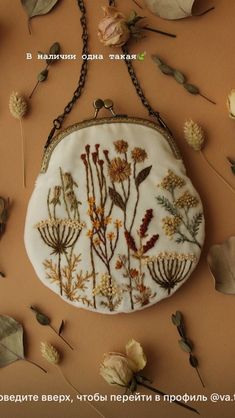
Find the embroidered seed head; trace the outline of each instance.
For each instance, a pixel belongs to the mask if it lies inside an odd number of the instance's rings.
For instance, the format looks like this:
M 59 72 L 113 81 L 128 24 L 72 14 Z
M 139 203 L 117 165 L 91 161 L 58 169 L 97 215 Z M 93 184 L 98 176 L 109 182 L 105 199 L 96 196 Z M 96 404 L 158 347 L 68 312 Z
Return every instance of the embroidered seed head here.
M 41 342 L 41 346 L 40 348 L 42 356 L 42 357 L 50 363 L 55 365 L 59 364 L 60 360 L 60 355 L 58 351 L 54 346 L 49 343 L 45 342 Z
M 20 96 L 17 92 L 12 92 L 12 93 L 9 100 L 9 108 L 10 112 L 14 118 L 18 119 L 22 119 L 26 114 L 28 110 L 28 105 L 26 100 L 24 96 Z
M 134 161 L 134 162 L 138 163 L 143 162 L 148 158 L 148 156 L 145 150 L 141 148 L 137 147 L 136 147 L 132 150 L 131 154 L 132 158 Z
M 95 210 L 96 214 L 99 215 L 103 215 L 104 213 L 104 208 L 102 207 L 97 207 Z
M 184 125 L 184 135 L 187 142 L 195 151 L 200 151 L 203 147 L 205 140 L 205 134 L 202 128 L 196 123 L 192 120 L 187 120 Z
M 126 141 L 122 140 L 118 140 L 114 142 L 114 145 L 116 152 L 121 153 L 119 154 L 126 153 L 128 149 L 128 143 Z
M 70 211 L 75 210 L 79 207 L 78 206 L 79 203 L 73 190 L 70 190 L 66 195 L 70 204 L 70 208 L 72 210 Z
M 115 183 L 115 182 L 120 183 L 126 180 L 130 177 L 131 173 L 131 164 L 129 163 L 125 160 L 119 157 L 112 160 L 111 161 L 109 167 L 109 174 L 111 181 Z
M 126 230 L 124 234 L 126 239 L 127 244 L 130 249 L 135 252 L 137 252 L 137 249 L 134 239 L 128 231 Z
M 196 197 L 192 195 L 187 191 L 185 193 L 176 200 L 175 205 L 180 208 L 192 208 L 197 206 L 199 202 L 197 198 L 198 197 Z
M 130 270 L 130 274 L 131 278 L 135 278 L 138 277 L 139 274 L 137 269 L 131 268 Z
M 64 176 L 65 190 L 73 189 L 73 186 L 78 187 L 77 183 L 74 180 L 71 174 L 67 172 L 65 174 L 64 172 L 63 178 Z
M 92 154 L 92 158 L 95 165 L 97 163 L 98 155 L 98 153 L 97 152 L 93 152 Z
M 152 209 L 148 209 L 145 214 L 144 218 L 142 219 L 142 223 L 140 227 L 139 233 L 141 238 L 145 237 L 146 234 L 148 230 L 149 225 L 153 217 L 153 211 Z
M 52 204 L 55 206 L 56 206 L 56 205 L 61 203 L 60 200 L 61 190 L 61 186 L 55 186 L 54 189 L 53 193 L 53 197 L 50 202 Z
M 170 191 L 175 189 L 176 188 L 182 188 L 185 184 L 185 180 L 175 174 L 172 170 L 168 170 L 168 174 L 165 176 L 159 186 L 166 190 Z
M 123 263 L 120 259 L 118 260 L 117 260 L 115 265 L 115 269 L 118 270 L 122 269 L 123 265 Z

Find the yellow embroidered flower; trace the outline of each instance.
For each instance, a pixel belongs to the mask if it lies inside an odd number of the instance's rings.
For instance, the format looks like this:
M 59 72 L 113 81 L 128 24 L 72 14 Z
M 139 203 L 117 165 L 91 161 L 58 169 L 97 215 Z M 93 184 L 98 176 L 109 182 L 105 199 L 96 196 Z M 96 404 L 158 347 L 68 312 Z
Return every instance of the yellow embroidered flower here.
M 99 238 L 94 238 L 93 240 L 93 244 L 97 246 L 99 246 L 101 242 Z
M 128 143 L 126 141 L 122 140 L 118 140 L 114 142 L 115 150 L 119 153 L 126 153 L 128 149 Z
M 115 239 L 115 236 L 114 232 L 109 232 L 107 235 L 108 240 L 111 241 Z
M 93 296 L 100 295 L 107 297 L 113 297 L 120 294 L 122 291 L 120 287 L 121 286 L 118 286 L 114 280 L 110 278 L 111 277 L 107 274 L 103 274 L 101 277 L 100 284 L 96 286 L 93 290 Z
M 175 205 L 180 208 L 190 208 L 195 207 L 197 206 L 199 202 L 197 198 L 198 197 L 196 197 L 192 195 L 187 191 L 185 193 L 176 200 Z
M 104 213 L 104 208 L 100 207 L 97 207 L 95 211 L 97 215 L 103 215 Z
M 114 221 L 114 224 L 117 229 L 122 227 L 122 225 L 123 225 L 121 220 L 117 219 Z
M 106 217 L 104 220 L 104 224 L 107 225 L 111 223 L 112 221 L 112 217 L 108 216 L 110 217 Z
M 98 220 L 94 220 L 92 223 L 94 229 L 99 230 L 100 226 L 100 222 Z
M 91 216 L 89 217 L 93 216 L 94 212 L 92 208 L 90 208 L 90 210 L 89 208 L 87 212 L 88 216 Z
M 118 270 L 120 270 L 123 266 L 123 262 L 121 260 L 117 260 L 115 265 L 115 269 Z
M 165 176 L 160 184 L 160 185 L 163 189 L 170 190 L 177 188 L 175 187 L 182 188 L 185 184 L 185 180 L 175 174 L 173 171 L 169 170 L 168 169 L 168 174 Z
M 109 167 L 109 174 L 111 181 L 115 183 L 115 182 L 120 183 L 126 180 L 130 177 L 131 173 L 131 164 L 129 163 L 125 160 L 119 157 L 112 160 L 111 161 Z
M 174 217 L 166 217 L 162 219 L 163 226 L 162 224 L 162 226 L 165 233 L 169 238 L 172 238 L 175 233 L 176 233 L 181 222 L 180 218 L 176 216 Z
M 93 230 L 90 229 L 88 230 L 86 235 L 90 238 L 93 236 Z
M 148 156 L 145 150 L 141 148 L 137 147 L 136 147 L 132 150 L 131 154 L 132 158 L 136 163 L 143 162 L 148 158 Z

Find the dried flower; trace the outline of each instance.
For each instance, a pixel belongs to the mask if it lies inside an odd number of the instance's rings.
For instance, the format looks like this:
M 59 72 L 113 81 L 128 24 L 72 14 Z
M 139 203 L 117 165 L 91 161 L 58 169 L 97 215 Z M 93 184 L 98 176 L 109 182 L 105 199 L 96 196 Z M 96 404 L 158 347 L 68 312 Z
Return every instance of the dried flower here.
M 205 140 L 205 134 L 202 128 L 196 123 L 192 120 L 187 120 L 184 125 L 184 132 L 185 138 L 188 144 L 196 151 L 200 151 L 203 147 Z
M 111 161 L 109 167 L 109 175 L 112 182 L 116 182 L 120 183 L 126 180 L 130 177 L 131 173 L 131 164 L 129 163 L 125 160 L 119 157 L 112 160 Z
M 104 15 L 103 19 L 100 22 L 98 26 L 98 35 L 100 42 L 107 46 L 111 46 L 120 47 L 124 45 L 128 40 L 130 36 L 130 31 L 127 24 L 127 19 L 124 14 L 120 13 L 115 7 L 103 7 Z
M 229 112 L 229 116 L 230 118 L 235 119 L 235 89 L 232 89 L 228 96 L 227 101 L 227 105 Z
M 12 92 L 12 93 L 9 100 L 9 106 L 10 112 L 14 118 L 18 119 L 22 119 L 26 114 L 28 110 L 28 104 L 24 96 L 22 95 L 20 95 L 16 92 Z
M 42 357 L 45 359 L 50 363 L 55 365 L 59 364 L 60 360 L 60 355 L 58 351 L 54 346 L 49 343 L 45 342 L 41 342 L 41 348 L 40 346 Z
M 143 162 L 148 158 L 148 156 L 145 150 L 141 148 L 137 147 L 136 147 L 132 150 L 131 154 L 132 158 L 134 161 L 134 162 L 138 163 Z
M 114 142 L 114 145 L 116 152 L 121 153 L 119 154 L 126 153 L 128 149 L 128 143 L 125 141 L 121 139 L 122 140 L 118 140 Z

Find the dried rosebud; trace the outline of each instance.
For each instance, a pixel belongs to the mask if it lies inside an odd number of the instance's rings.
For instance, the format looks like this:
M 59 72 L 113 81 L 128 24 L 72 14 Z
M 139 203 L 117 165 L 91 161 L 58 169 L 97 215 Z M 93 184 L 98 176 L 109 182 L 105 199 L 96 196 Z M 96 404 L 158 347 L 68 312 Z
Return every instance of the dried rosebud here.
M 228 96 L 227 101 L 227 105 L 229 112 L 229 116 L 230 118 L 235 119 L 235 89 L 232 89 Z
M 129 40 L 130 36 L 130 31 L 127 22 L 127 18 L 114 7 L 103 7 L 104 13 L 104 17 L 100 22 L 98 26 L 98 35 L 100 42 L 107 46 L 121 47 Z

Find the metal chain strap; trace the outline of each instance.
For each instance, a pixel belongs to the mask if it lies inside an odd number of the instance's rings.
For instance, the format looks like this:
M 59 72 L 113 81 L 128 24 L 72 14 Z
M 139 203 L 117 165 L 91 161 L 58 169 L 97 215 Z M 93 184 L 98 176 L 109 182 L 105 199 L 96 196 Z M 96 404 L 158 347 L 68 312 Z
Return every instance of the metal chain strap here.
M 87 60 L 83 60 L 81 68 L 78 86 L 74 92 L 72 98 L 69 102 L 64 109 L 63 113 L 56 118 L 53 122 L 53 127 L 51 130 L 46 143 L 45 150 L 49 145 L 51 141 L 56 130 L 58 130 L 61 128 L 65 118 L 66 118 L 66 115 L 70 113 L 74 105 L 81 95 L 85 85 L 88 68 L 88 64 Z M 88 32 L 87 28 L 86 9 L 83 0 L 76 0 L 81 13 L 81 17 L 80 19 L 82 30 L 82 38 L 83 42 L 82 55 L 88 55 L 89 52 L 88 47 Z
M 124 45 L 122 48 L 123 54 L 125 54 L 125 63 L 127 67 L 131 80 L 135 88 L 136 92 L 145 108 L 148 110 L 149 115 L 156 118 L 159 125 L 168 132 L 168 134 L 172 136 L 170 129 L 168 127 L 161 117 L 159 113 L 160 112 L 155 111 L 151 105 L 144 94 L 144 93 L 137 78 L 134 68 L 131 61 L 126 58 L 127 55 L 129 55 L 129 51 L 127 45 Z

